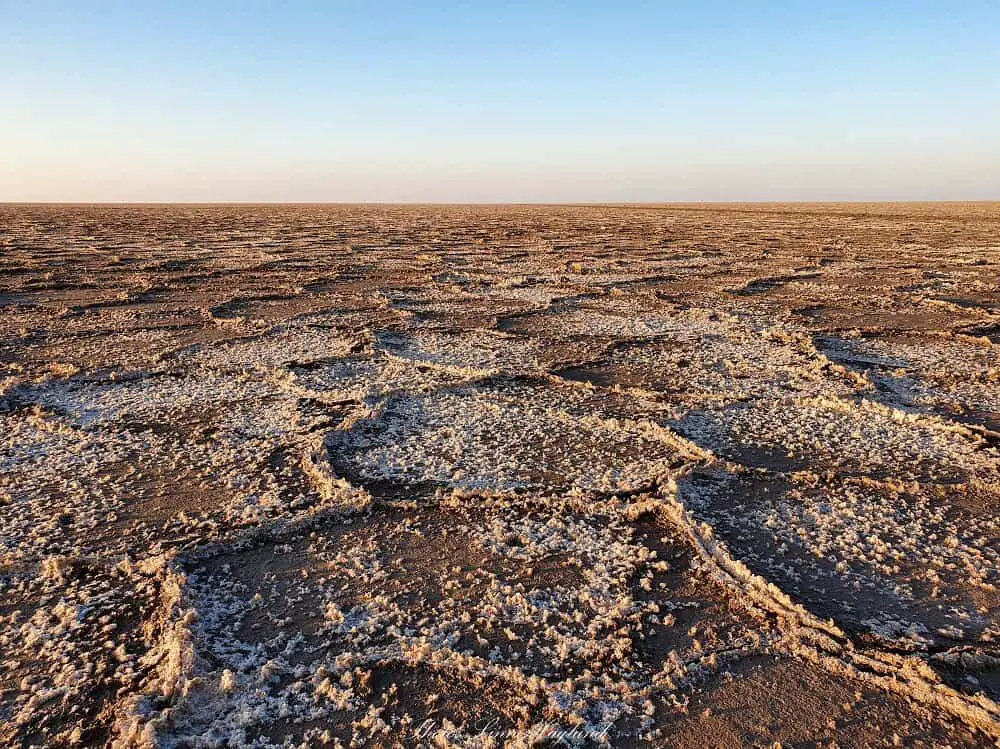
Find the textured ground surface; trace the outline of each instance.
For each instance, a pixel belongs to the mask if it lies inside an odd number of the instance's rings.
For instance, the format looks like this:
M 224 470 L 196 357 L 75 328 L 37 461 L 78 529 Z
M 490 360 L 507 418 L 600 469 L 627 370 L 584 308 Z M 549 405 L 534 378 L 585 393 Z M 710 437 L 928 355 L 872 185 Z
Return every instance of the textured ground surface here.
M 2 207 L 0 213 L 0 740 L 4 746 L 773 746 L 993 746 L 1000 734 L 1000 204 L 691 207 Z

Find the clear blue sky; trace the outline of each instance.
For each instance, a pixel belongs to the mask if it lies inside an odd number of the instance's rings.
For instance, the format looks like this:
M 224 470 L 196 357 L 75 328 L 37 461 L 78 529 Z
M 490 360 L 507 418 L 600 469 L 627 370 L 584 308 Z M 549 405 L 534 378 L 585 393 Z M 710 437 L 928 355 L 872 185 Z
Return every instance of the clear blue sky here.
M 0 0 L 0 201 L 607 201 L 819 199 L 1000 199 L 1000 1 L 680 2 L 573 3 L 231 2 L 133 2 Z

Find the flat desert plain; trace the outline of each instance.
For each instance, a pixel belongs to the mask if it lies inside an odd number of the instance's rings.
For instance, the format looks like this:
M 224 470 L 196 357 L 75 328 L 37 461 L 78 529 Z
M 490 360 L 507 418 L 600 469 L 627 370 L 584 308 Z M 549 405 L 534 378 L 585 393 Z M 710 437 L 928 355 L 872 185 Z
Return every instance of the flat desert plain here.
M 527 746 L 736 747 L 994 746 L 1000 736 L 1000 204 L 527 206 L 0 206 L 0 744 L 13 747 Z

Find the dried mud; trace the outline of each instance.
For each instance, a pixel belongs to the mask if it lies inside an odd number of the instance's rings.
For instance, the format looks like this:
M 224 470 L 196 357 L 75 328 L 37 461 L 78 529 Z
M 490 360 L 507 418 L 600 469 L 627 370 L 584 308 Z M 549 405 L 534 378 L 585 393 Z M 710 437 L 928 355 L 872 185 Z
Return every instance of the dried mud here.
M 1000 204 L 478 207 L 304 206 L 0 206 L 0 743 L 11 746 L 222 747 L 317 746 L 992 746 L 1000 739 Z

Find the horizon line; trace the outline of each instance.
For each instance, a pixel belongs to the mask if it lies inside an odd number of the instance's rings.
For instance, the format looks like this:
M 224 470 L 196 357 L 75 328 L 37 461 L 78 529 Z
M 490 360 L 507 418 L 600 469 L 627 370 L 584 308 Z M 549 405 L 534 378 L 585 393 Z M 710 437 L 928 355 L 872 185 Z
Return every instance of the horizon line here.
M 870 199 L 840 199 L 820 200 L 814 199 L 692 200 L 636 201 L 407 201 L 239 201 L 169 201 L 120 200 L 106 201 L 55 200 L 0 201 L 0 206 L 231 206 L 451 206 L 459 207 L 498 206 L 546 207 L 550 206 L 571 207 L 644 207 L 669 206 L 761 205 L 910 205 L 959 204 L 989 204 L 1000 203 L 1000 197 L 995 198 L 901 199 L 874 200 Z

